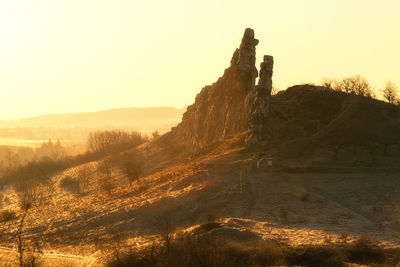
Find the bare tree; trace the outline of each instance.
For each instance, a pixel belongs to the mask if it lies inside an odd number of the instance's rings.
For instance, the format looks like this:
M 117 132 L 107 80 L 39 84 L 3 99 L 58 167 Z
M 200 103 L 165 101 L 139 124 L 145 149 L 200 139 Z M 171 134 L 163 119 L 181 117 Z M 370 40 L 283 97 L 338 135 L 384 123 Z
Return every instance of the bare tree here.
M 111 193 L 112 188 L 113 190 L 112 176 L 114 167 L 112 162 L 110 159 L 106 159 L 99 163 L 97 167 L 97 170 L 102 176 L 99 181 L 100 181 L 100 185 L 101 189 L 107 192 L 107 193 Z
M 17 235 L 17 243 L 19 258 L 19 263 L 20 267 L 22 267 L 24 263 L 24 253 L 26 249 L 24 246 L 23 239 L 23 229 L 25 222 L 25 220 L 29 210 L 32 206 L 32 197 L 25 193 L 21 199 L 21 209 L 22 213 L 18 228 Z
M 340 80 L 336 79 L 326 78 L 324 77 L 321 83 L 321 86 L 337 91 L 345 92 L 351 94 L 352 94 L 369 97 L 375 97 L 375 95 L 374 91 L 368 82 L 365 78 L 359 75 L 355 75 L 350 77 L 344 78 Z
M 355 75 L 355 76 L 344 78 L 341 83 L 342 89 L 345 92 L 368 97 L 374 97 L 374 93 L 373 90 L 369 84 L 367 80 L 359 75 Z
M 321 83 L 322 88 L 323 87 L 337 91 L 342 91 L 341 81 L 337 79 L 333 79 L 324 77 Z
M 146 138 L 139 133 L 134 131 L 130 132 L 119 130 L 107 130 L 101 131 L 90 132 L 87 142 L 88 147 L 91 152 L 108 152 L 117 150 L 123 148 L 135 147 L 145 142 Z
M 382 90 L 383 96 L 387 101 L 388 103 L 395 104 L 398 100 L 398 90 L 395 84 L 390 81 L 387 81 L 385 85 L 385 88 Z

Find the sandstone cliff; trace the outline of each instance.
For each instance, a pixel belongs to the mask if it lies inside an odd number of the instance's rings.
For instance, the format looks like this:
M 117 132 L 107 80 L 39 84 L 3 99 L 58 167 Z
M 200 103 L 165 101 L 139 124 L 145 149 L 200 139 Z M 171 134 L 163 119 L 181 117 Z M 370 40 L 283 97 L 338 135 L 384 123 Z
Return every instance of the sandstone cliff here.
M 254 31 L 248 27 L 244 33 L 240 46 L 234 53 L 230 65 L 225 71 L 223 75 L 213 85 L 204 87 L 196 97 L 194 104 L 188 107 L 183 116 L 182 121 L 178 126 L 173 128 L 165 138 L 170 138 L 176 145 L 180 145 L 191 151 L 196 150 L 231 135 L 247 132 L 246 137 L 246 144 L 253 145 L 262 142 L 262 131 L 264 122 L 268 112 L 268 105 L 271 92 L 272 82 L 271 78 L 273 60 L 271 56 L 265 56 L 260 69 L 260 77 L 258 85 L 255 85 L 258 72 L 255 65 L 256 59 L 256 47 L 259 41 L 254 38 Z

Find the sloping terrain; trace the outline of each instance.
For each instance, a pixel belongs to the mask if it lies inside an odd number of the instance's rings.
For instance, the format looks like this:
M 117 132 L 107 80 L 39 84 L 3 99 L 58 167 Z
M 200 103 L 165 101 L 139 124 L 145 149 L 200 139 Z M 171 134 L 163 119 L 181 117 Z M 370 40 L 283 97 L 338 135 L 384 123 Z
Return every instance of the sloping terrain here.
M 110 153 L 102 159 L 75 166 L 60 172 L 28 189 L 31 207 L 20 204 L 27 196 L 10 185 L 2 188 L 2 210 L 16 213 L 2 222 L 2 250 L 0 260 L 9 263 L 16 258 L 18 230 L 24 217 L 22 236 L 27 253 L 31 250 L 47 265 L 68 266 L 100 266 L 121 247 L 126 248 L 150 244 L 159 241 L 162 234 L 207 232 L 211 235 L 244 242 L 250 240 L 273 240 L 293 245 L 314 244 L 332 245 L 351 241 L 361 234 L 367 234 L 380 241 L 384 247 L 399 247 L 400 209 L 399 151 L 397 137 L 399 133 L 400 112 L 398 107 L 372 99 L 309 85 L 294 86 L 271 97 L 272 57 L 266 56 L 261 66 L 260 80 L 256 87 L 255 48 L 259 40 L 254 39 L 254 31 L 246 29 L 241 45 L 235 52 L 230 66 L 216 83 L 203 89 L 184 115 L 181 123 L 166 134 L 135 148 L 126 147 L 124 151 Z M 140 175 L 131 175 L 120 161 L 121 156 L 130 163 L 139 163 Z
M 323 158 L 327 161 L 337 160 L 352 161 L 367 161 L 374 162 L 380 156 L 389 156 L 395 157 L 399 154 L 397 137 L 400 133 L 400 110 L 397 106 L 366 97 L 335 91 L 322 87 L 308 85 L 292 86 L 272 98 L 267 125 L 268 129 L 264 133 L 267 139 L 266 150 L 273 150 L 275 154 L 285 157 L 306 158 Z M 385 161 L 391 158 L 385 157 Z
M 398 246 L 400 214 L 399 198 L 400 182 L 397 174 L 383 171 L 372 173 L 363 168 L 347 168 L 345 172 L 307 172 L 295 173 L 298 169 L 286 167 L 268 167 L 256 164 L 262 157 L 237 145 L 242 136 L 235 136 L 220 143 L 210 150 L 186 159 L 172 156 L 159 147 L 148 144 L 138 149 L 145 163 L 143 177 L 132 183 L 116 168 L 112 173 L 112 177 L 105 177 L 98 167 L 103 161 L 93 162 L 70 169 L 56 175 L 37 192 L 33 208 L 28 212 L 24 229 L 25 244 L 36 244 L 45 253 L 41 257 L 48 258 L 51 252 L 61 255 L 60 259 L 99 264 L 105 259 L 106 252 L 113 249 L 113 239 L 124 246 L 132 246 L 152 242 L 163 228 L 163 222 L 168 221 L 177 230 L 195 231 L 198 226 L 212 219 L 220 223 L 220 227 L 212 230 L 213 234 L 242 239 L 272 239 L 296 245 L 338 243 L 343 234 L 348 234 L 348 241 L 361 234 L 367 234 L 382 241 L 387 246 Z M 80 181 L 81 169 L 86 169 L 90 175 L 88 186 L 75 192 L 61 186 L 62 179 L 69 177 Z M 9 249 L 16 248 L 15 238 L 18 225 L 16 220 L 3 224 L 4 231 L 2 244 Z M 3 202 L 3 210 L 19 210 L 19 201 L 13 188 L 6 188 L 2 192 L 6 198 Z M 104 188 L 104 179 L 109 179 L 112 187 Z

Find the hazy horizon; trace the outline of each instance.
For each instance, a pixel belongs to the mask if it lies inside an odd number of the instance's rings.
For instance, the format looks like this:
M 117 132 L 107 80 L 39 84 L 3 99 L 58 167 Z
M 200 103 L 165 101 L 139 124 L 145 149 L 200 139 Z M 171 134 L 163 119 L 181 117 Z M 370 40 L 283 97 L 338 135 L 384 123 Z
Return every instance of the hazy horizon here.
M 7 119 L 0 119 L 0 122 L 5 122 L 18 120 L 22 120 L 36 118 L 38 117 L 63 115 L 78 114 L 83 114 L 94 113 L 111 111 L 129 109 L 158 109 L 169 108 L 179 110 L 184 110 L 187 106 L 182 107 L 166 106 L 155 106 L 153 107 L 119 107 L 102 109 L 98 110 L 82 111 L 60 112 L 56 112 L 42 113 L 37 114 L 29 115 L 25 117 L 19 117 Z

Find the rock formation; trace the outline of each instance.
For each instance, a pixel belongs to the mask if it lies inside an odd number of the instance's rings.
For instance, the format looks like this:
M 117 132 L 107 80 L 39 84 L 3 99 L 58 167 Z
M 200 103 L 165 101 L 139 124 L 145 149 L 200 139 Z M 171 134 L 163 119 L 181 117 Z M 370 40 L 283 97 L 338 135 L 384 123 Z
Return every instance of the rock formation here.
M 241 77 L 247 93 L 252 90 L 253 90 L 258 73 L 256 66 L 255 68 L 256 56 L 256 46 L 258 43 L 260 41 L 254 38 L 254 29 L 247 28 L 242 39 L 239 49 L 236 50 L 231 61 L 231 65 L 236 65 L 239 73 Z
M 268 108 L 272 85 L 272 74 L 273 60 L 271 56 L 264 56 L 264 60 L 261 64 L 260 77 L 257 87 L 255 84 L 258 72 L 255 66 L 256 58 L 256 46 L 259 41 L 254 38 L 254 29 L 247 28 L 244 33 L 240 46 L 234 53 L 231 62 L 230 67 L 226 69 L 223 75 L 213 85 L 204 87 L 196 97 L 194 104 L 188 107 L 179 125 L 173 128 L 165 138 L 170 138 L 173 143 L 183 145 L 185 149 L 193 151 L 204 147 L 228 136 L 248 131 L 246 137 L 246 144 L 253 145 L 263 141 L 263 130 L 265 127 L 265 119 L 268 114 Z
M 263 142 L 263 134 L 266 130 L 266 121 L 269 109 L 272 86 L 273 62 L 273 57 L 268 55 L 264 55 L 263 61 L 260 65 L 260 77 L 257 85 L 254 91 L 252 96 L 251 93 L 248 97 L 248 101 L 250 106 L 249 125 L 249 131 L 246 138 L 246 143 L 248 146 L 253 145 L 257 145 Z

